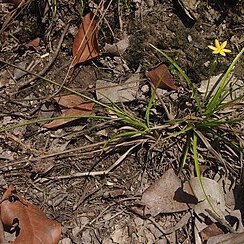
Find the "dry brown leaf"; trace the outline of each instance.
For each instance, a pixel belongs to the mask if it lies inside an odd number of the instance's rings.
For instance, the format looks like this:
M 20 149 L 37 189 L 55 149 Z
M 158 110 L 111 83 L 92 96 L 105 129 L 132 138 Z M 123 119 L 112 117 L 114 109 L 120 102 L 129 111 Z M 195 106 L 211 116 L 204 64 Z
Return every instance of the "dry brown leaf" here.
M 93 14 L 92 13 L 88 13 L 82 18 L 82 22 L 76 35 L 74 40 L 72 49 L 73 57 L 73 65 L 83 62 L 96 57 L 99 55 L 98 43 L 97 39 L 98 35 L 98 28 Z
M 155 183 L 147 188 L 144 192 L 141 199 L 140 204 L 144 206 L 144 216 L 149 215 L 155 216 L 161 213 L 171 213 L 183 211 L 190 209 L 186 203 L 187 201 L 188 203 L 191 196 L 195 201 L 194 197 L 189 194 L 182 191 L 181 180 L 174 173 L 173 169 L 170 169 L 164 173 Z
M 177 86 L 176 86 L 173 78 L 168 68 L 165 64 L 162 64 L 147 72 L 146 73 L 146 77 L 152 82 L 154 86 L 162 89 L 173 90 L 177 90 Z
M 89 102 L 88 103 L 79 105 L 80 109 L 72 109 L 74 108 L 66 109 L 62 110 L 62 116 L 89 116 L 92 112 L 93 103 Z M 44 125 L 43 127 L 50 129 L 56 128 L 72 121 L 79 119 L 80 118 L 63 118 L 65 119 L 61 119 L 55 120 L 49 123 Z
M 222 234 L 224 234 L 223 230 L 222 230 L 214 223 L 213 223 L 209 225 L 204 229 L 200 232 L 201 238 L 203 242 L 206 242 L 210 237 L 215 236 Z
M 2 244 L 3 243 L 7 243 L 5 242 L 4 233 L 4 228 L 2 223 L 0 220 L 0 243 Z
M 123 54 L 129 46 L 129 37 L 126 33 L 123 38 L 124 39 L 122 39 L 116 43 L 112 44 L 108 44 L 106 43 L 104 47 L 104 52 L 107 53 L 115 55 L 123 55 Z
M 34 39 L 28 43 L 28 45 L 34 47 L 34 48 L 39 46 L 40 44 L 41 39 L 38 37 Z
M 74 94 L 70 94 L 70 95 L 59 96 L 54 98 L 59 105 L 69 108 L 73 108 L 79 105 L 84 102 L 84 99 L 80 96 Z
M 43 243 L 48 244 L 57 244 L 61 237 L 61 225 L 57 222 L 53 220 L 48 219 L 44 213 L 36 206 L 27 201 L 25 198 L 17 194 L 14 185 L 11 184 L 8 188 L 3 195 L 1 205 L 1 220 L 6 230 L 12 230 L 16 231 L 17 238 L 11 243 L 18 244 L 39 244 Z
M 211 237 L 208 239 L 207 244 L 243 244 L 244 242 L 244 232 L 240 232 L 242 233 L 231 233 L 223 234 Z
M 199 182 L 199 181 L 198 177 L 194 177 L 190 179 L 189 183 L 194 194 L 198 200 L 199 201 L 196 205 L 192 206 L 192 207 L 197 215 L 204 214 L 211 218 L 207 210 L 212 211 L 213 208 L 217 214 L 219 218 L 225 218 L 225 211 L 227 207 L 225 203 L 225 198 L 223 189 L 221 185 L 216 181 L 205 177 L 201 177 L 201 179 L 205 192 L 205 193 L 203 192 L 202 187 Z M 211 203 L 211 207 L 205 195 L 206 193 Z
M 62 109 L 61 112 L 61 116 L 87 116 L 91 115 L 94 104 L 94 103 L 89 101 L 85 101 L 84 99 L 79 96 L 70 94 L 72 95 L 70 95 L 60 96 L 55 98 L 59 105 L 66 107 L 68 108 L 66 109 Z M 79 119 L 80 118 L 65 118 L 61 119 L 58 119 L 44 125 L 42 126 L 49 129 L 56 128 L 69 122 Z
M 135 100 L 136 98 L 139 87 L 140 81 L 139 83 L 140 77 L 139 73 L 135 73 L 124 82 L 119 85 L 115 83 L 106 81 L 107 80 L 97 80 L 96 83 L 96 95 L 98 100 L 105 103 L 128 102 Z

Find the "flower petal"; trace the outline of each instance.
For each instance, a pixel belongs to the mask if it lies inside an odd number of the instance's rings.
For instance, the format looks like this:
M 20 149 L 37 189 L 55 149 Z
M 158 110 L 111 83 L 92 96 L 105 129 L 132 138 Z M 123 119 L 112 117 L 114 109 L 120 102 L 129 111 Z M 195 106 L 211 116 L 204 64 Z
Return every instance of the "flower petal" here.
M 215 40 L 215 44 L 216 48 L 219 48 L 220 46 L 220 44 L 218 40 L 216 38 Z
M 225 52 L 222 50 L 219 51 L 219 52 L 222 56 L 226 56 Z
M 208 48 L 210 48 L 212 50 L 216 50 L 216 47 L 209 45 Z
M 232 51 L 228 49 L 223 49 L 223 52 L 228 53 L 230 53 Z
M 214 42 L 215 44 L 215 46 L 210 45 L 207 47 L 211 49 L 212 50 L 213 50 L 212 54 L 219 54 L 223 56 L 226 56 L 226 53 L 230 53 L 232 51 L 228 49 L 225 49 L 226 45 L 227 45 L 227 41 L 225 41 L 222 43 L 220 43 L 216 38 Z
M 227 43 L 227 41 L 225 41 L 221 44 L 221 48 L 224 49 L 226 47 Z

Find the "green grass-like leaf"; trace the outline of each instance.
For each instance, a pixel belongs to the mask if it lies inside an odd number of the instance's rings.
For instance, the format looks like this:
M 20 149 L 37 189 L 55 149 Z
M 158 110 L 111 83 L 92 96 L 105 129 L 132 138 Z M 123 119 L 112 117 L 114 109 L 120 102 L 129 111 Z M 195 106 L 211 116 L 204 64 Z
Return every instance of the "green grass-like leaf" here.
M 209 198 L 209 196 L 207 194 L 202 181 L 200 169 L 198 158 L 197 144 L 198 146 L 197 140 L 198 138 L 194 130 L 193 133 L 193 141 L 192 145 L 193 153 L 194 162 L 195 170 L 198 180 L 198 181 L 203 192 L 207 201 L 214 213 L 218 216 L 218 214 L 215 209 Z
M 179 72 L 186 81 L 190 89 L 192 90 L 195 101 L 196 101 L 199 112 L 202 113 L 202 107 L 201 105 L 199 96 L 197 91 L 192 82 L 190 78 L 185 72 L 176 62 L 176 61 L 169 57 L 166 53 L 159 49 L 154 46 L 155 45 L 149 44 L 152 47 L 165 57 Z
M 221 78 L 220 83 L 217 90 L 213 96 L 211 97 L 206 106 L 205 110 L 205 114 L 209 116 L 213 115 L 219 108 L 221 104 L 223 95 L 228 84 L 231 80 L 230 77 L 229 77 L 233 69 L 236 64 L 240 59 L 244 51 L 244 48 L 242 48 L 242 49 L 236 56 L 227 70 Z
M 105 119 L 107 120 L 112 118 L 105 116 L 56 116 L 58 117 L 44 118 L 37 119 L 35 120 L 27 121 L 23 123 L 17 124 L 2 128 L 0 128 L 0 133 L 3 132 L 10 131 L 20 127 L 31 125 L 38 123 L 47 122 L 55 120 L 66 119 L 73 119 L 71 118 L 79 119 L 83 119 L 81 118 L 88 119 Z

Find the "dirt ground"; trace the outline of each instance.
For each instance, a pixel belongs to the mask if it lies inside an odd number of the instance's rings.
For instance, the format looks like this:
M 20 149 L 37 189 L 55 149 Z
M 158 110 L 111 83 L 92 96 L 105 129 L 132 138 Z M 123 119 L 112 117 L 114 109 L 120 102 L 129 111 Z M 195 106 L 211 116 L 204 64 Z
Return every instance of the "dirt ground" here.
M 62 243 L 197 243 L 194 234 L 194 222 L 196 217 L 191 210 L 175 213 L 161 213 L 155 217 L 143 218 L 133 210 L 145 189 L 159 178 L 167 169 L 172 168 L 178 173 L 180 166 L 180 154 L 182 150 L 182 141 L 169 140 L 161 143 L 159 135 L 156 145 L 154 138 L 122 138 L 114 142 L 104 144 L 125 126 L 115 120 L 108 121 L 104 120 L 80 119 L 55 129 L 49 129 L 42 127 L 46 122 L 31 123 L 0 133 L 0 184 L 2 191 L 11 183 L 30 201 L 37 205 L 51 218 L 62 224 Z M 218 67 L 214 75 L 223 72 L 244 45 L 244 2 L 240 0 L 203 1 L 185 0 L 132 0 L 104 1 L 97 16 L 105 15 L 100 23 L 98 40 L 100 52 L 99 57 L 76 66 L 67 75 L 72 56 L 72 44 L 81 20 L 81 1 L 57 1 L 57 9 L 54 15 L 54 1 L 31 1 L 18 10 L 15 5 L 8 3 L 0 3 L 1 26 L 0 47 L 0 60 L 26 69 L 32 63 L 31 72 L 44 76 L 60 84 L 65 80 L 65 85 L 89 97 L 96 98 L 96 80 L 106 80 L 120 85 L 139 70 L 140 77 L 139 96 L 133 101 L 123 104 L 129 111 L 142 119 L 150 96 L 150 88 L 145 72 L 163 62 L 167 63 L 163 56 L 153 49 L 149 44 L 161 49 L 174 59 L 192 79 L 196 86 L 200 86 L 201 81 L 208 78 L 213 57 L 208 45 L 214 45 L 214 40 L 227 41 L 227 48 L 232 50 L 231 54 L 220 58 Z M 68 94 L 65 90 L 60 88 L 41 79 L 34 79 L 32 75 L 21 72 L 17 69 L 1 62 L 0 93 L 0 129 L 59 114 L 60 110 L 53 97 L 59 94 Z M 174 91 L 164 91 L 164 101 L 172 110 L 174 114 L 180 117 L 190 115 L 192 99 L 188 95 L 180 77 L 176 76 L 175 81 L 180 90 Z M 212 177 L 224 169 L 213 157 L 209 156 L 207 152 L 201 151 L 207 156 L 207 160 L 200 163 L 208 176 Z M 240 157 L 223 152 L 223 157 L 235 161 L 230 174 L 234 183 L 240 183 L 241 171 Z M 155 125 L 162 124 L 167 116 L 158 105 L 153 112 L 152 118 Z M 111 53 L 106 47 L 125 39 L 125 46 L 119 53 Z M 190 160 L 181 177 L 182 181 L 187 180 L 194 172 L 192 161 Z M 41 73 L 54 56 L 63 33 L 69 22 L 69 26 L 60 46 L 58 55 L 48 69 Z M 84 12 L 95 11 L 100 1 L 93 0 L 86 5 Z M 109 115 L 109 111 L 96 105 L 93 112 L 97 115 Z M 6 14 L 14 13 L 9 22 L 6 21 Z M 40 42 L 36 45 L 30 42 L 39 37 Z M 116 164 L 110 172 L 104 173 L 112 164 Z M 243 117 L 243 103 L 239 110 Z M 240 69 L 239 77 L 243 79 L 243 73 Z

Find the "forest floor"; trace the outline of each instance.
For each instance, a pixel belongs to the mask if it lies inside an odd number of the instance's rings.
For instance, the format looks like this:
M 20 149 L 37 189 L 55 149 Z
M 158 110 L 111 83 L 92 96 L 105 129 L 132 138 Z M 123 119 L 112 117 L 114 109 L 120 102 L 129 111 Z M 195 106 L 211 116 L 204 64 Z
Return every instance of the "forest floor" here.
M 213 235 L 232 235 L 227 238 L 242 238 L 236 234 L 243 232 L 242 219 L 244 204 L 241 200 L 243 183 L 244 101 L 240 99 L 234 108 L 215 114 L 215 118 L 238 118 L 236 123 L 228 125 L 223 124 L 220 129 L 198 132 L 196 127 L 188 133 L 176 134 L 198 121 L 194 97 L 187 83 L 179 74 L 174 66 L 151 45 L 162 50 L 180 66 L 191 79 L 197 90 L 202 86 L 202 82 L 225 72 L 244 45 L 244 2 L 224 0 L 203 1 L 191 0 L 171 0 L 65 1 L 9 1 L 0 4 L 0 179 L 1 190 L 3 193 L 9 184 L 14 184 L 18 192 L 24 195 L 27 200 L 40 207 L 49 218 L 58 221 L 62 227 L 62 243 L 207 243 Z M 189 149 L 184 168 L 180 171 L 186 145 L 193 143 L 186 138 L 196 131 L 197 138 L 202 141 L 198 146 L 198 164 L 202 176 L 213 180 L 209 187 L 216 189 L 215 183 L 222 189 L 228 214 L 224 212 L 222 217 L 199 210 L 191 204 L 183 207 L 171 202 L 176 176 L 182 184 L 196 176 L 194 150 Z M 96 57 L 79 62 L 73 66 L 74 40 L 82 19 L 89 11 L 96 15 L 98 34 L 96 38 L 99 53 Z M 93 99 L 86 107 L 88 118 L 81 118 L 60 125 L 50 126 L 50 118 L 61 115 L 62 106 L 59 102 L 60 96 L 70 95 L 72 91 Z M 153 89 L 146 73 L 163 63 L 172 74 L 171 85 L 157 89 L 157 95 L 150 110 L 150 123 L 144 122 Z M 219 55 L 216 68 L 211 70 L 211 65 L 215 57 L 208 45 L 214 46 L 215 38 L 221 43 L 227 41 L 226 49 L 232 50 L 224 56 Z M 135 118 L 151 129 L 145 130 L 120 116 L 108 106 L 115 108 L 115 103 L 124 111 L 126 116 Z M 243 92 L 244 78 L 243 74 L 244 62 L 240 62 L 234 74 L 238 81 L 239 90 Z M 237 147 L 218 140 L 221 135 Z M 112 104 L 98 92 L 103 91 L 112 100 Z M 149 186 L 151 191 L 148 197 L 144 195 Z M 163 202 L 161 198 L 170 198 L 169 202 Z M 122 96 L 118 87 L 123 88 Z M 119 95 L 127 98 L 120 100 Z M 55 81 L 57 85 L 47 80 Z M 227 202 L 231 197 L 232 203 Z

